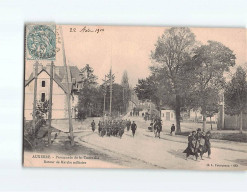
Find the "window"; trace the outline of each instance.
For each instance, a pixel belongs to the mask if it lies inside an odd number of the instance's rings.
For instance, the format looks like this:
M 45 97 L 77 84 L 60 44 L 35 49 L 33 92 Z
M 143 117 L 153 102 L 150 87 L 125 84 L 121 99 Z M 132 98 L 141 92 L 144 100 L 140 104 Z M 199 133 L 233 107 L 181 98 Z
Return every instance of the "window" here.
M 171 113 L 171 118 L 173 118 L 173 113 Z
M 41 93 L 41 102 L 44 102 L 45 100 L 45 93 Z
M 45 81 L 42 81 L 42 87 L 45 87 Z

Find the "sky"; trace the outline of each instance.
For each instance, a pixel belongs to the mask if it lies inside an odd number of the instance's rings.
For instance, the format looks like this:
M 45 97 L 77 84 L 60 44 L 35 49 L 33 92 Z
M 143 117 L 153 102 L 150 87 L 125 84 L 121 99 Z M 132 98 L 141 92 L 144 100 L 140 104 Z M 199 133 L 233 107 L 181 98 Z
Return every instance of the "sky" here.
M 129 82 L 133 88 L 137 84 L 138 78 L 145 78 L 150 74 L 149 67 L 151 64 L 150 55 L 152 50 L 154 50 L 158 37 L 162 35 L 167 28 L 168 27 L 152 27 L 130 26 L 103 26 L 63 25 L 62 30 L 64 42 L 66 61 L 68 65 L 75 65 L 80 69 L 87 64 L 94 68 L 94 72 L 98 77 L 98 82 L 101 83 L 104 75 L 108 73 L 111 66 L 113 72 L 115 75 L 115 81 L 119 84 L 121 81 L 122 75 L 125 70 L 128 72 Z M 247 37 L 246 30 L 242 28 L 190 28 L 195 35 L 197 40 L 204 44 L 206 44 L 208 40 L 219 41 L 232 50 L 236 56 L 236 65 L 242 65 L 247 62 L 246 55 L 247 51 L 246 40 Z M 59 66 L 64 65 L 62 47 L 61 43 L 57 43 L 57 47 L 61 50 L 57 52 L 55 65 Z M 33 61 L 26 61 L 26 78 L 31 74 Z M 61 37 L 61 30 L 57 26 L 57 37 Z M 94 32 L 84 32 L 89 29 Z M 43 61 L 42 64 L 45 65 L 48 61 Z M 99 33 L 94 31 L 99 29 Z

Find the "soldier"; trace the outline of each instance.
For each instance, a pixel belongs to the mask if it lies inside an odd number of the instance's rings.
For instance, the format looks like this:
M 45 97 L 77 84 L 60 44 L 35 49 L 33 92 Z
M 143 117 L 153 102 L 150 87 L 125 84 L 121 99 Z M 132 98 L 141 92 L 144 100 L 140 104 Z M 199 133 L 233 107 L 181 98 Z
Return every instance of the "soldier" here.
M 170 135 L 173 135 L 173 133 L 175 130 L 175 125 L 173 124 L 172 123 Z
M 160 139 L 160 133 L 162 130 L 162 124 L 161 119 L 158 119 L 156 122 L 156 130 L 155 137 L 159 137 Z
M 100 136 L 103 137 L 106 133 L 106 127 L 105 122 L 102 122 L 102 129 L 100 133 Z
M 195 155 L 197 160 L 198 156 L 198 155 L 199 154 L 195 153 L 196 139 L 196 131 L 192 131 L 192 132 L 193 133 L 189 134 L 188 139 L 188 144 L 187 148 L 182 152 L 185 153 L 186 153 L 186 161 L 187 159 L 190 155 Z
M 205 152 L 209 153 L 208 154 L 208 158 L 210 158 L 211 152 L 211 144 L 210 140 L 211 136 L 211 132 L 209 130 L 204 137 L 205 141 Z
M 196 137 L 195 153 L 199 153 L 202 161 L 203 159 L 204 161 L 203 157 L 203 153 L 204 154 L 206 150 L 205 146 L 204 131 L 202 132 L 200 128 L 198 128 L 197 131 L 197 133 L 195 137 Z
M 131 123 L 131 128 L 133 137 L 134 137 L 136 129 L 137 129 L 137 124 L 136 126 L 135 121 L 133 121 L 132 125 Z
M 121 140 L 122 136 L 124 133 L 125 124 L 123 122 L 120 126 L 119 132 L 118 133 Z
M 94 133 L 95 129 L 95 124 L 94 119 L 91 124 L 92 130 Z
M 99 136 L 102 129 L 102 123 L 103 122 L 99 121 L 98 126 L 98 130 Z
M 127 131 L 131 130 L 130 129 L 131 123 L 130 119 L 129 122 L 128 120 L 126 125 L 127 127 Z

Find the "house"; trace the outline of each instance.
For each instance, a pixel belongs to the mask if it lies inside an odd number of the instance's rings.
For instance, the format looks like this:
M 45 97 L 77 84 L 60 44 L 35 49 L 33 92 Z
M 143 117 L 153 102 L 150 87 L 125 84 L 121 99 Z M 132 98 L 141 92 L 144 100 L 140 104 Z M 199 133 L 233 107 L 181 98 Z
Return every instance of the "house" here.
M 201 111 L 200 109 L 196 110 L 191 109 L 190 111 L 189 109 L 189 115 L 188 119 L 189 121 L 198 122 L 203 122 L 203 114 L 202 116 Z M 207 116 L 206 121 L 209 122 L 217 123 L 217 114 L 214 114 L 211 118 L 211 120 L 209 116 L 208 118 Z
M 79 69 L 75 66 L 69 66 L 70 74 L 69 84 L 71 85 L 71 91 L 68 91 L 68 87 L 66 81 L 66 70 L 64 66 L 54 66 L 53 75 L 53 86 L 52 109 L 52 119 L 64 119 L 68 118 L 68 112 L 67 99 L 66 95 L 68 92 L 71 96 L 71 110 L 72 118 L 76 118 L 77 114 L 76 108 L 78 101 L 78 97 L 79 91 L 82 85 L 80 73 Z M 42 64 L 38 64 L 37 85 L 37 102 L 42 104 L 45 100 L 49 100 L 50 88 L 50 69 L 51 65 L 43 66 Z M 33 105 L 34 93 L 34 78 L 35 64 L 33 67 L 33 71 L 29 77 L 25 82 L 25 99 L 24 112 L 24 116 L 26 120 L 32 120 Z
M 175 121 L 176 117 L 175 119 L 175 111 L 169 107 L 162 107 L 161 110 L 161 119 L 164 121 Z

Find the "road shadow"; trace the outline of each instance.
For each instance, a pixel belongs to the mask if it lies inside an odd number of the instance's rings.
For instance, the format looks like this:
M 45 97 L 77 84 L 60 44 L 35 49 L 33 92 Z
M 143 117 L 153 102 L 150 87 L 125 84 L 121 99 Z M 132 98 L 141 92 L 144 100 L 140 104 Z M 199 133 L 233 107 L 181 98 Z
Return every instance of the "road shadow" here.
M 185 159 L 185 155 L 186 156 L 184 152 L 183 154 L 184 149 L 175 150 L 171 149 L 173 150 L 170 150 L 167 152 L 174 156 L 181 159 Z M 191 158 L 193 158 L 192 155 Z
M 235 159 L 237 160 L 232 160 L 229 162 L 235 162 L 233 163 L 239 164 L 243 166 L 247 166 L 247 159 Z

